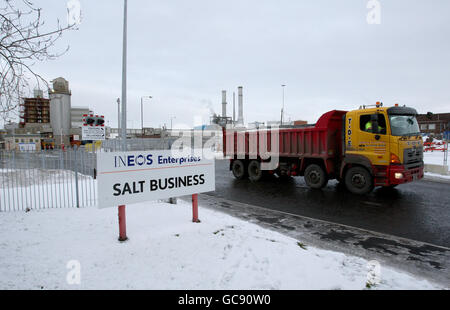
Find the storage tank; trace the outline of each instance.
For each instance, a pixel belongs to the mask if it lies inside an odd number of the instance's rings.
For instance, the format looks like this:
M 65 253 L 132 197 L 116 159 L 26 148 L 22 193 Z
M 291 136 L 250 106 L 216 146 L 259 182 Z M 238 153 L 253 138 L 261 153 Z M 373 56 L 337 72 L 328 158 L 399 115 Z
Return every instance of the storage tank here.
M 69 85 L 68 81 L 61 77 L 51 81 L 53 84 L 53 89 L 49 90 L 50 104 L 50 121 L 53 131 L 55 137 L 55 141 L 58 145 L 61 142 L 65 144 L 68 144 L 71 126 L 71 93 L 69 89 Z

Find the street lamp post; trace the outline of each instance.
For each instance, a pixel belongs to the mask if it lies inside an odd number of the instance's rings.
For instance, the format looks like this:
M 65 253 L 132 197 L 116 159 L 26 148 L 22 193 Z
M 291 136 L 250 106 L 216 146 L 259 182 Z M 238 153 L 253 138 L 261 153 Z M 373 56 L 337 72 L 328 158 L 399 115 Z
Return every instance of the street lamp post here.
M 127 10 L 128 6 L 127 0 L 124 0 L 124 13 L 123 36 L 123 44 L 122 67 L 122 118 L 121 127 L 122 149 L 123 153 L 127 151 L 127 112 L 126 108 L 127 102 Z M 118 208 L 119 230 L 119 241 L 123 242 L 127 240 L 126 227 L 126 218 L 125 205 L 120 205 Z
M 122 103 L 121 116 L 122 120 L 121 125 L 121 136 L 123 144 L 123 151 L 127 150 L 126 142 L 127 136 L 127 10 L 128 6 L 127 5 L 127 0 L 124 0 L 124 14 L 123 37 L 123 44 L 122 67 Z
M 144 134 L 144 128 L 143 111 L 143 99 L 145 98 L 152 99 L 152 96 L 144 96 L 142 97 L 141 98 L 141 135 L 143 138 Z
M 120 124 L 121 120 L 120 109 L 120 98 L 117 99 L 118 109 L 118 136 L 120 136 L 120 130 L 121 126 Z

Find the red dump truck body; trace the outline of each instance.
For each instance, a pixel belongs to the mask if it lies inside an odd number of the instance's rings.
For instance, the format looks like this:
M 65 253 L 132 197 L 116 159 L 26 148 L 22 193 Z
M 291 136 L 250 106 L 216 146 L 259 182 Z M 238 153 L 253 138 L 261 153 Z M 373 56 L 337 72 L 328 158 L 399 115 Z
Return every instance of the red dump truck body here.
M 302 127 L 286 128 L 282 128 L 276 131 L 264 129 L 260 130 L 253 130 L 242 132 L 235 132 L 231 131 L 224 134 L 224 155 L 234 159 L 249 159 L 264 158 L 264 151 L 272 152 L 272 134 L 278 134 L 279 157 L 285 159 L 282 161 L 289 163 L 289 158 L 300 160 L 300 167 L 296 167 L 298 171 L 302 171 L 307 162 L 303 159 L 311 160 L 315 158 L 319 159 L 325 162 L 327 173 L 334 174 L 339 161 L 342 156 L 342 130 L 343 118 L 347 111 L 334 110 L 323 115 L 315 125 Z M 287 169 L 287 174 L 291 176 L 291 169 Z M 292 175 L 296 175 L 295 171 Z

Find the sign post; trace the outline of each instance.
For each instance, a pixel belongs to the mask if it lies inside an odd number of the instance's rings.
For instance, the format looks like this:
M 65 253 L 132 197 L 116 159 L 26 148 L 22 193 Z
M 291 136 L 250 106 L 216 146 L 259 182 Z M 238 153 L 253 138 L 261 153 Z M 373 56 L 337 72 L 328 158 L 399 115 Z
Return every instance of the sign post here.
M 89 115 L 85 114 L 83 117 L 82 140 L 86 140 L 101 141 L 105 140 L 106 136 L 105 123 L 104 116 L 94 115 Z
M 91 140 L 94 141 L 104 141 L 106 137 L 106 134 L 105 127 L 91 127 L 85 126 L 83 127 L 82 128 L 82 140 L 87 141 Z
M 124 0 L 124 12 L 123 35 L 123 42 L 122 65 L 122 109 L 121 129 L 120 127 L 122 142 L 122 150 L 125 151 L 127 150 L 127 34 L 128 28 L 127 24 L 128 6 L 128 0 Z M 120 216 L 122 212 L 122 222 L 123 227 L 119 226 L 125 230 L 125 205 L 119 205 L 119 225 L 120 223 Z M 123 236 L 126 238 L 126 231 Z
M 198 217 L 198 194 L 193 194 L 192 196 L 193 214 L 193 222 L 196 223 L 200 223 L 200 221 Z
M 106 208 L 119 206 L 119 240 L 123 241 L 127 239 L 125 219 L 125 205 L 183 196 L 192 196 L 193 215 L 192 221 L 199 224 L 198 211 L 198 193 L 215 191 L 215 164 L 214 159 L 207 159 L 196 153 L 201 154 L 201 150 L 190 155 L 173 155 L 170 150 L 160 150 L 158 151 L 126 152 L 106 152 L 97 154 L 97 179 L 99 208 Z
M 119 241 L 123 242 L 127 240 L 128 239 L 126 233 L 126 211 L 125 213 L 126 206 L 124 205 L 122 205 L 118 207 L 118 211 L 119 227 Z

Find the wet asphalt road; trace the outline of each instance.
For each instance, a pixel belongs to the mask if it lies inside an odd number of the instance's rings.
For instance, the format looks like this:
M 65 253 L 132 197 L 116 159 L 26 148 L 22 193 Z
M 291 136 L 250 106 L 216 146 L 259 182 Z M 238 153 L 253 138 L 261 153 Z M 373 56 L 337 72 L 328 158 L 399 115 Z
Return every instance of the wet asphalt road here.
M 216 161 L 216 191 L 208 194 L 230 200 L 327 221 L 429 243 L 450 248 L 450 184 L 422 180 L 417 182 L 398 186 L 397 188 L 389 190 L 378 188 L 368 196 L 359 196 L 351 194 L 336 181 L 330 181 L 324 190 L 312 190 L 308 188 L 301 176 L 287 180 L 281 180 L 274 176 L 257 183 L 253 183 L 248 180 L 236 180 L 228 169 L 229 161 Z

